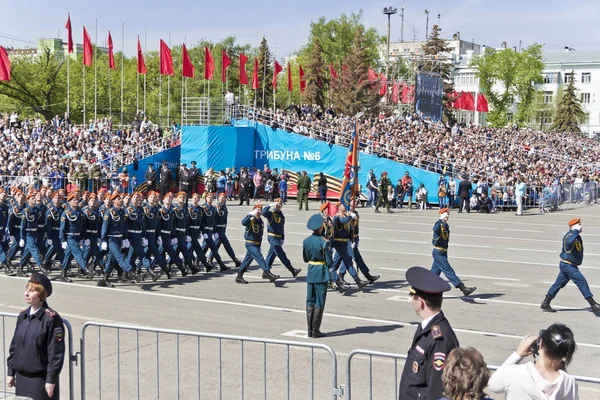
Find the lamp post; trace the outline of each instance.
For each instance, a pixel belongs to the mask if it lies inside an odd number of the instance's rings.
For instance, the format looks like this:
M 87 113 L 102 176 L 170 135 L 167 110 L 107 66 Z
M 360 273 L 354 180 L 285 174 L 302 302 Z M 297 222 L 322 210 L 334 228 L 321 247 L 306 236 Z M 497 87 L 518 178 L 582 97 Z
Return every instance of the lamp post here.
M 404 36 L 404 21 L 405 7 L 405 3 L 403 0 L 403 4 L 401 10 L 401 42 L 404 42 L 403 38 Z
M 428 40 L 428 32 L 429 16 L 429 12 L 426 8 L 425 10 L 426 20 L 426 27 L 425 40 Z
M 387 33 L 387 47 L 386 70 L 386 79 L 389 75 L 389 69 L 390 47 L 390 37 L 391 19 L 391 15 L 393 15 L 397 13 L 397 8 L 392 6 L 388 6 L 390 7 L 384 7 L 382 11 L 388 18 Z

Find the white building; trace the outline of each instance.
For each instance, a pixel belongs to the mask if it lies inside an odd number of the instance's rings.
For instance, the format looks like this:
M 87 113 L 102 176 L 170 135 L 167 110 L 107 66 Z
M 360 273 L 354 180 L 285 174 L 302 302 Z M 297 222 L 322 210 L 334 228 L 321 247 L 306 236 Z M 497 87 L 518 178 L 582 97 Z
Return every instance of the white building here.
M 420 41 L 416 42 L 390 42 L 390 61 L 395 62 L 398 56 L 406 56 L 423 54 L 422 47 L 426 42 L 424 41 Z M 450 55 L 453 57 L 457 57 L 462 54 L 466 54 L 467 51 L 474 51 L 475 53 L 479 53 L 481 49 L 480 45 L 473 42 L 466 41 L 459 39 L 455 34 L 455 38 L 447 41 L 447 45 L 450 50 Z M 387 44 L 381 44 L 378 48 L 381 60 L 385 62 L 387 51 Z
M 539 86 L 539 90 L 543 92 L 543 102 L 551 108 L 555 105 L 558 92 L 571 78 L 571 71 L 574 75 L 575 85 L 582 101 L 585 116 L 580 127 L 582 131 L 590 136 L 600 133 L 600 51 L 596 50 L 590 51 L 578 51 L 568 48 L 563 51 L 552 51 L 543 53 L 543 60 L 545 65 L 543 73 L 544 83 Z M 479 84 L 475 69 L 470 67 L 469 63 L 473 55 L 473 51 L 468 51 L 457 60 L 453 74 L 455 90 L 475 93 L 482 91 Z M 481 124 L 485 121 L 485 115 L 472 111 L 456 111 L 456 117 L 461 122 L 473 122 Z M 553 124 L 552 112 L 540 112 L 535 122 L 540 127 L 547 127 Z M 514 112 L 514 105 L 511 111 Z

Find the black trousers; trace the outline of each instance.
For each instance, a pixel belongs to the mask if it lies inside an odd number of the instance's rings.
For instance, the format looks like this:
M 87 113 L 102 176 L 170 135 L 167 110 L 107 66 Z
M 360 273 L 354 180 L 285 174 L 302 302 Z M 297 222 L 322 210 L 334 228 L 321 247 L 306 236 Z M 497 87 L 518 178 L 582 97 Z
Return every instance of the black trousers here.
M 462 214 L 463 204 L 465 204 L 465 208 L 467 213 L 470 213 L 470 204 L 469 197 L 460 197 L 459 208 L 458 212 Z
M 240 188 L 239 196 L 240 198 L 240 205 L 243 205 L 243 202 L 246 201 L 246 204 L 249 205 L 250 199 L 250 187 L 248 186 L 243 187 L 245 188 Z
M 160 186 L 160 193 L 161 199 L 163 198 L 165 194 L 169 191 L 170 187 L 171 186 L 167 183 L 161 183 Z
M 15 376 L 16 380 L 16 390 L 15 395 L 18 396 L 30 397 L 34 400 L 56 400 L 60 399 L 59 390 L 59 382 L 57 381 L 52 398 L 48 396 L 45 389 L 46 373 L 38 374 L 34 374 L 22 373 L 17 371 Z

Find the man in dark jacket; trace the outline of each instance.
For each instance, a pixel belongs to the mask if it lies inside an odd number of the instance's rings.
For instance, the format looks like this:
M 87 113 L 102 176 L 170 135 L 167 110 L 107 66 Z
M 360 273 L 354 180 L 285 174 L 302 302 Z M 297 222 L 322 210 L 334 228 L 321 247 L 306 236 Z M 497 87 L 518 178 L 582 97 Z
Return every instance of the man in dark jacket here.
M 160 190 L 161 198 L 163 198 L 166 193 L 170 191 L 170 187 L 172 178 L 172 174 L 171 170 L 168 165 L 167 161 L 164 161 L 162 167 L 161 165 L 159 180 L 160 178 Z
M 459 200 L 459 208 L 458 213 L 462 213 L 463 207 L 463 203 L 467 213 L 470 213 L 470 207 L 469 200 L 471 196 L 472 186 L 470 181 L 468 175 L 463 175 L 463 180 L 459 184 L 458 190 Z
M 188 178 L 189 182 L 188 191 L 188 196 L 190 199 L 192 194 L 198 193 L 198 185 L 199 171 L 197 167 L 196 166 L 196 161 L 191 161 L 191 165 L 192 167 L 188 169 Z
M 153 167 L 153 163 L 148 165 L 148 170 L 146 171 L 145 176 L 146 186 L 147 192 L 155 190 L 154 189 L 157 174 Z

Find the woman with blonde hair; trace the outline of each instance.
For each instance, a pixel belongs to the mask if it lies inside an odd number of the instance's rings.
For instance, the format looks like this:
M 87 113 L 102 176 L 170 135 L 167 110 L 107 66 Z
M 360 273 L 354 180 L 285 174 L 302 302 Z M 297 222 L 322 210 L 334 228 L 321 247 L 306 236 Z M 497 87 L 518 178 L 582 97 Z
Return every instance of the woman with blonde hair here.
M 473 347 L 465 348 L 458 347 L 452 350 L 448 355 L 442 376 L 442 381 L 444 388 L 444 400 L 491 400 L 485 396 L 484 390 L 487 385 L 490 375 L 489 371 L 481 353 Z

